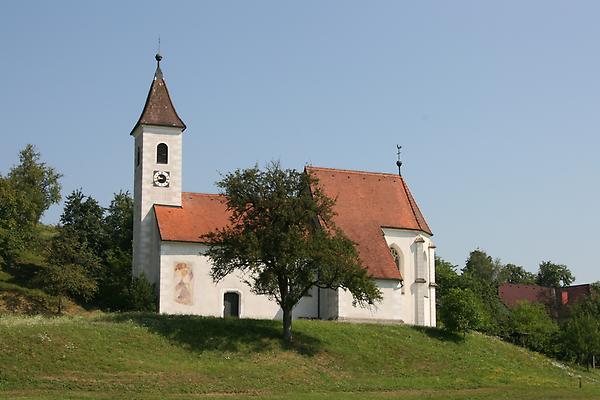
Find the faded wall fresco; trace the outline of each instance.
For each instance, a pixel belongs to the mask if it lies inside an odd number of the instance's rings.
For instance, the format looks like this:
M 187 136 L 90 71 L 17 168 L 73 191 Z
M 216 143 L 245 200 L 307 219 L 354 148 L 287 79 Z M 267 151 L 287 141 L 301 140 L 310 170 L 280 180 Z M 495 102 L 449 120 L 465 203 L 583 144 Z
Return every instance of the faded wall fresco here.
M 174 267 L 175 285 L 175 302 L 186 305 L 193 305 L 193 275 L 192 266 L 185 263 L 176 263 Z

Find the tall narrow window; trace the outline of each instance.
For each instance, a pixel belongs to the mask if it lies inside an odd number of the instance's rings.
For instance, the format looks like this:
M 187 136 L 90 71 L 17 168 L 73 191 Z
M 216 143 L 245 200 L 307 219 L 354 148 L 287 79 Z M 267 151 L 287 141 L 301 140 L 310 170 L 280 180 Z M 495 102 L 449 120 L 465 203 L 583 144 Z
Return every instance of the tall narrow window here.
M 164 143 L 160 143 L 157 147 L 157 161 L 155 161 L 159 164 L 167 164 L 168 162 L 168 146 Z
M 395 264 L 399 271 L 401 276 L 401 293 L 404 294 L 404 278 L 405 280 L 403 264 L 402 255 L 399 250 L 394 247 L 390 247 L 390 251 Z
M 136 166 L 139 166 L 140 164 L 140 157 L 141 153 L 140 148 L 141 147 L 137 146 L 136 157 Z

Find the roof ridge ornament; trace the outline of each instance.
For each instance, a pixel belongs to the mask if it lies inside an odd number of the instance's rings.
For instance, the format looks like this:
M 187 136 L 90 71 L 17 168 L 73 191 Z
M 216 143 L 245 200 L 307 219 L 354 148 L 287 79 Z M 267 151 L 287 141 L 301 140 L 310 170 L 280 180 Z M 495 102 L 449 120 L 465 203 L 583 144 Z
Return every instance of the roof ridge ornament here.
M 402 176 L 401 171 L 402 162 L 400 158 L 402 146 L 398 145 L 399 144 L 396 145 L 397 149 L 397 159 L 396 164 L 398 168 L 398 172 L 399 176 Z
M 155 80 L 161 80 L 163 79 L 163 75 L 161 70 L 160 67 L 160 61 L 161 61 L 163 57 L 162 56 L 158 51 L 155 56 L 155 58 L 157 62 L 157 66 L 155 74 Z

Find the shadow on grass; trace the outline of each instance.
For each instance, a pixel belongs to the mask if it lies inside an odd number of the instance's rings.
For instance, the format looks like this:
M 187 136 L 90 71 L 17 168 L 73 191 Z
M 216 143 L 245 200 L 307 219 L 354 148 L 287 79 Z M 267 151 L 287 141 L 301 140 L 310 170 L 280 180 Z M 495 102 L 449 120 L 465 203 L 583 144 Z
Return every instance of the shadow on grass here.
M 55 315 L 54 311 L 56 307 L 53 303 L 50 297 L 33 290 L 29 290 L 18 287 L 14 289 L 0 286 L 0 307 L 11 314 L 40 315 L 50 316 Z
M 6 282 L 21 286 L 28 288 L 38 288 L 35 284 L 35 277 L 40 270 L 41 266 L 34 263 L 22 262 L 16 262 L 12 264 L 4 266 L 5 271 L 11 275 L 10 279 L 7 279 Z
M 159 334 L 196 352 L 218 351 L 259 353 L 278 349 L 290 350 L 302 355 L 312 357 L 320 351 L 322 344 L 319 339 L 299 332 L 294 332 L 294 342 L 290 344 L 285 343 L 281 338 L 281 321 L 244 319 L 228 319 L 182 315 L 165 315 L 146 313 L 124 313 L 104 316 L 99 320 L 113 322 L 132 322 L 149 330 L 154 333 Z
M 439 328 L 426 327 L 418 326 L 414 326 L 413 329 L 423 333 L 430 337 L 441 341 L 457 343 L 462 343 L 465 339 L 463 335 L 447 331 L 447 330 Z

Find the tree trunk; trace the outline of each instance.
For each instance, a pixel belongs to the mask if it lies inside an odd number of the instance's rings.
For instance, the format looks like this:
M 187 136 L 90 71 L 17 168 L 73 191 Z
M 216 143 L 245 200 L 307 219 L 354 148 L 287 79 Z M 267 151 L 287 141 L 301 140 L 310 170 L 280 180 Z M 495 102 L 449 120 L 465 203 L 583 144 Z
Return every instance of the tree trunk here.
M 292 324 L 292 310 L 290 309 L 283 309 L 283 338 L 285 342 L 290 343 L 292 342 L 292 330 L 291 332 Z
M 62 314 L 62 296 L 58 296 L 58 313 L 59 315 Z

